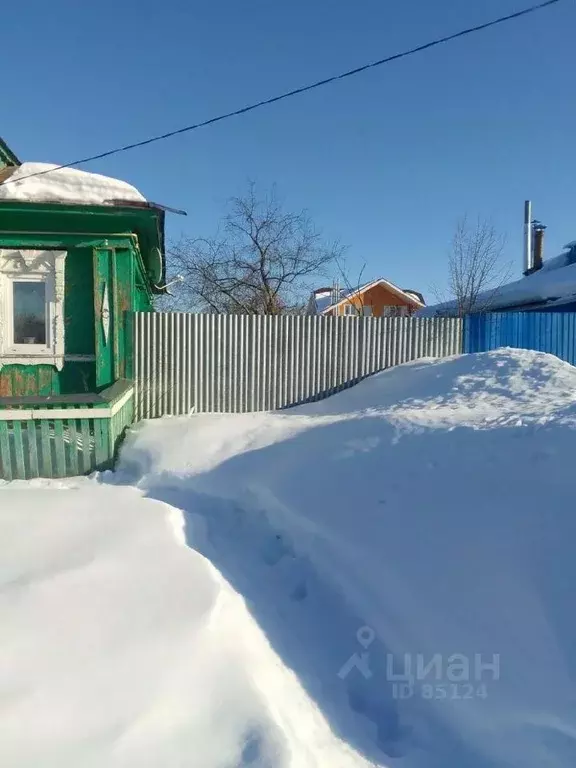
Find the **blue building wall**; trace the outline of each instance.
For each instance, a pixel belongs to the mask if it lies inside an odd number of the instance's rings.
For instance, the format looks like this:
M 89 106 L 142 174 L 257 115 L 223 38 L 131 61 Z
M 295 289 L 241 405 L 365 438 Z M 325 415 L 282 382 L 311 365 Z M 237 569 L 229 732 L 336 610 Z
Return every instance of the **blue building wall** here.
M 548 352 L 574 365 L 576 364 L 576 312 L 564 311 L 546 312 L 509 312 L 469 315 L 464 318 L 463 329 L 463 351 L 469 353 L 487 351 L 506 346 Z

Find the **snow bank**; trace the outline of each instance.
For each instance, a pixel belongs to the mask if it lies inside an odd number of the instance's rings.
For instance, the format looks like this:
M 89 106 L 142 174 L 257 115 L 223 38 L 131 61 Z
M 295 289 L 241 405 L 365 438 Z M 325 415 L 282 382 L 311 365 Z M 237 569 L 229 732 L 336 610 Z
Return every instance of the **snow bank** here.
M 408 768 L 493 768 L 505 766 L 564 768 L 576 764 L 575 653 L 576 620 L 571 586 L 576 578 L 573 452 L 576 435 L 576 369 L 547 354 L 510 349 L 440 361 L 422 361 L 388 371 L 328 400 L 275 414 L 199 416 L 146 423 L 134 431 L 124 451 L 121 480 L 135 479 L 142 490 L 185 510 L 187 542 L 205 555 L 247 601 L 253 616 L 285 666 L 292 669 L 335 733 L 354 750 L 359 763 Z M 320 761 L 321 766 L 343 765 L 341 758 Z
M 6 183 L 0 185 L 0 200 L 12 200 L 26 202 L 54 202 L 101 205 L 108 204 L 113 200 L 144 202 L 145 199 L 136 188 L 127 183 L 110 177 L 69 168 L 55 170 L 58 166 L 45 163 L 35 163 L 25 162 L 13 172 Z
M 576 369 L 549 355 L 515 349 L 441 360 L 423 360 L 385 372 L 327 400 L 279 413 L 169 418 L 140 425 L 128 438 L 119 473 L 94 480 L 5 484 L 0 490 L 0 765 L 15 768 L 126 768 L 188 765 L 200 768 L 461 768 L 572 768 L 576 763 L 574 562 L 573 448 L 576 436 Z
M 88 481 L 63 483 L 11 484 L 0 490 L 0 538 L 2 553 L 0 576 L 0 649 L 0 765 L 12 768 L 166 767 L 230 768 L 238 766 L 362 766 L 332 734 L 325 720 L 305 694 L 295 676 L 283 666 L 248 612 L 243 600 L 205 558 L 185 546 L 180 512 L 144 498 L 131 488 L 110 488 Z

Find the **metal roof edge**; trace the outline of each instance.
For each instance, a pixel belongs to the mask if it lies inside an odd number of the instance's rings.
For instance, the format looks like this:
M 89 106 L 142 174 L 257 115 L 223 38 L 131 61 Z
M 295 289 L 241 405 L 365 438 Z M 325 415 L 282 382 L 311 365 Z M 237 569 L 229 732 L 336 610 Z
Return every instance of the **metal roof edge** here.
M 3 167 L 10 166 L 19 167 L 22 163 L 16 155 L 10 148 L 6 142 L 0 136 L 0 168 Z

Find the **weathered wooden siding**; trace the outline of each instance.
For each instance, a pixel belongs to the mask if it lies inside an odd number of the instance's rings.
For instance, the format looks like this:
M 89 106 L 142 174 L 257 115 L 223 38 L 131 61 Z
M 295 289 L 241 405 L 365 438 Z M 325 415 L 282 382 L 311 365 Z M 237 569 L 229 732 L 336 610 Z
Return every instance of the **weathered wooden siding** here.
M 87 361 L 65 362 L 61 371 L 57 371 L 55 367 L 47 365 L 31 366 L 11 365 L 0 368 L 0 397 L 37 395 L 42 396 L 50 396 L 94 391 L 94 363 Z
M 151 301 L 134 248 L 126 238 L 127 248 L 69 247 L 65 265 L 65 296 L 64 313 L 65 335 L 65 354 L 68 358 L 61 371 L 50 365 L 29 366 L 15 365 L 0 366 L 0 397 L 37 395 L 48 396 L 97 391 L 117 380 L 131 376 L 131 330 L 130 313 L 134 310 L 148 311 L 152 309 Z M 105 340 L 100 316 L 103 284 L 108 285 L 111 317 L 109 339 Z M 98 282 L 98 291 L 94 293 L 95 275 Z M 0 247 L 4 246 L 0 233 Z
M 87 357 L 94 355 L 94 336 L 93 332 L 94 318 L 92 302 L 92 249 L 69 249 L 65 265 L 65 292 L 64 315 L 65 337 L 65 355 Z M 47 396 L 90 391 L 94 388 L 93 362 L 78 360 L 65 361 L 63 369 L 59 372 L 54 366 L 46 365 L 35 366 L 13 365 L 0 367 L 0 396 L 41 395 Z
M 95 349 L 93 328 L 94 321 L 93 299 L 92 248 L 74 248 L 69 251 L 65 263 L 65 289 L 64 312 L 65 336 L 65 352 L 69 355 L 94 355 Z

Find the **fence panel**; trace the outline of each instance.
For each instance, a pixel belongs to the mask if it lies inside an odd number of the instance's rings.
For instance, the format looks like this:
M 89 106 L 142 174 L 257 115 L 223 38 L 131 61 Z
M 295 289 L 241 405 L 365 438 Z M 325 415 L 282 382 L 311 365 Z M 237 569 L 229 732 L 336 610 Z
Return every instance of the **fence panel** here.
M 136 313 L 134 325 L 135 342 L 136 419 L 204 412 L 241 412 L 271 410 L 320 399 L 349 386 L 376 371 L 426 356 L 446 356 L 462 352 L 462 321 L 457 318 L 376 318 L 301 316 L 253 316 L 180 313 Z
M 576 314 L 555 312 L 508 312 L 472 315 L 464 319 L 463 342 L 464 352 L 479 352 L 492 350 L 501 347 L 511 347 L 548 352 L 574 365 L 576 364 Z

